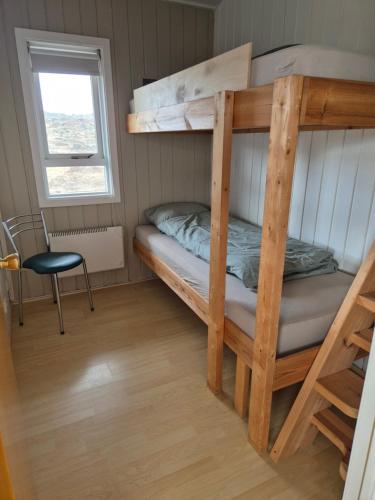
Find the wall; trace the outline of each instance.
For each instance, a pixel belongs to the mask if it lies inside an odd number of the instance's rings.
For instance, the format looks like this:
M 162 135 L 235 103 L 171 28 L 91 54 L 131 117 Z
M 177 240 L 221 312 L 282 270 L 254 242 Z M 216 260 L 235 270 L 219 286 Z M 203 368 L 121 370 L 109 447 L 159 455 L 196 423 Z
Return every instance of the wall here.
M 300 134 L 298 148 L 289 230 L 292 236 L 333 249 L 342 269 L 354 272 L 375 236 L 375 207 L 374 198 L 375 176 L 375 131 L 357 131 L 308 132 Z M 305 43 L 324 44 L 375 55 L 375 31 L 372 24 L 375 14 L 375 1 L 369 0 L 223 0 L 215 14 L 215 54 L 220 53 L 252 40 L 255 55 L 275 47 L 290 43 Z M 262 220 L 268 139 L 268 134 L 240 135 L 234 137 L 232 177 L 232 211 L 246 219 L 261 224 Z
M 14 26 L 110 38 L 111 43 L 122 199 L 121 203 L 49 209 L 45 211 L 50 230 L 59 230 L 100 225 L 123 225 L 125 229 L 126 247 L 126 269 L 96 274 L 91 277 L 94 287 L 139 280 L 149 275 L 131 250 L 134 227 L 143 220 L 143 211 L 146 207 L 164 201 L 191 199 L 206 202 L 209 196 L 210 138 L 204 135 L 190 136 L 167 135 L 163 136 L 131 136 L 125 133 L 125 121 L 132 89 L 141 85 L 143 77 L 160 78 L 211 57 L 213 36 L 213 14 L 210 10 L 155 0 L 0 0 L 0 208 L 5 218 L 38 209 L 38 205 L 14 37 Z M 25 294 L 30 298 L 50 293 L 49 280 L 27 272 Z M 28 255 L 42 249 L 41 242 L 28 234 L 22 240 L 22 249 Z M 64 291 L 83 288 L 83 280 L 79 278 L 64 278 L 62 286 Z

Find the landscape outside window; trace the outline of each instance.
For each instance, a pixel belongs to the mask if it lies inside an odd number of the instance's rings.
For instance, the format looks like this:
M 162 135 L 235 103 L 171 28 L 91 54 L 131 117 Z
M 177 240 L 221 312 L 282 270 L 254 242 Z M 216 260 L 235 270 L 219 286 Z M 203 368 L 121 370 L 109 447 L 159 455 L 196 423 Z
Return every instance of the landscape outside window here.
M 92 90 L 91 79 L 90 75 L 70 75 L 50 73 L 39 73 L 39 78 L 47 140 L 48 154 L 53 155 L 93 155 L 98 153 L 98 144 Z M 102 193 L 108 191 L 107 175 L 104 165 L 88 166 L 47 166 L 47 173 L 48 190 L 51 195 L 93 193 Z

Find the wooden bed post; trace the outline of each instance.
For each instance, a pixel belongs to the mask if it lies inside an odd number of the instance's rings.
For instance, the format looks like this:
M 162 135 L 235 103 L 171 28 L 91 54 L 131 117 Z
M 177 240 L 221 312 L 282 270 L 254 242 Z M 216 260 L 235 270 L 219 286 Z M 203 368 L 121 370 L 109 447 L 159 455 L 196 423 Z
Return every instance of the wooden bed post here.
M 240 416 L 242 418 L 246 416 L 248 412 L 249 406 L 249 397 L 250 369 L 244 361 L 237 354 L 236 365 L 235 394 L 234 397 L 234 406 L 237 412 Z
M 210 256 L 209 301 L 208 334 L 208 384 L 213 393 L 219 393 L 222 388 L 222 367 L 224 336 L 225 279 L 226 274 L 227 240 L 228 226 L 229 198 L 233 117 L 234 91 L 221 91 L 215 97 L 215 116 L 214 120 L 211 183 L 211 231 Z
M 269 146 L 269 153 L 264 210 L 259 278 L 257 300 L 255 340 L 254 344 L 249 415 L 249 440 L 258 451 L 265 451 L 268 446 L 269 433 L 279 322 L 288 221 L 297 142 L 303 86 L 303 76 L 288 76 L 275 81 L 274 86 Z

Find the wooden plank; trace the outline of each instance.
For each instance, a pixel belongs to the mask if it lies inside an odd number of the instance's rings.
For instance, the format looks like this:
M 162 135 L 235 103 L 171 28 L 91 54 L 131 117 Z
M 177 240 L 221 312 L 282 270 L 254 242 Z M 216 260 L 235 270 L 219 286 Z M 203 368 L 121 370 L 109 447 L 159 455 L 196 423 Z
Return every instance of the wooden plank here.
M 251 368 L 252 366 L 253 345 L 254 343 L 253 339 L 244 332 L 232 321 L 229 318 L 225 318 L 225 322 L 224 341 L 227 346 L 240 357 L 245 364 Z
M 215 122 L 213 138 L 211 193 L 211 232 L 210 257 L 209 306 L 208 341 L 208 384 L 213 393 L 220 393 L 222 385 L 222 368 L 224 325 L 225 291 L 227 243 L 229 208 L 229 201 L 232 137 L 234 92 L 219 92 L 215 98 Z
M 136 239 L 133 240 L 134 249 L 143 262 L 149 267 L 191 308 L 204 323 L 208 324 L 208 305 L 206 300 L 192 287 L 186 282 L 176 273 L 169 268 L 163 261 L 149 251 Z
M 276 81 L 274 87 L 265 203 L 262 236 L 262 241 L 256 315 L 256 332 L 254 346 L 250 405 L 249 438 L 258 451 L 266 450 L 268 443 L 277 342 L 287 231 L 295 158 L 303 83 L 303 76 L 290 76 Z
M 212 130 L 214 125 L 214 98 L 210 97 L 194 101 L 137 113 L 129 114 L 127 120 L 127 132 L 132 133 L 168 132 L 175 131 Z
M 357 304 L 363 307 L 369 311 L 373 313 L 375 313 L 375 292 L 370 292 L 368 293 L 359 295 L 357 299 Z
M 257 129 L 269 129 L 271 121 L 272 104 L 273 88 L 273 84 L 271 84 L 235 92 L 233 128 L 238 130 Z
M 370 329 L 366 329 L 359 332 L 355 332 L 350 335 L 349 336 L 346 340 L 346 345 L 350 346 L 350 345 L 354 344 L 360 348 L 368 353 L 370 352 L 373 336 L 373 330 L 371 327 Z
M 327 408 L 313 416 L 311 421 L 313 425 L 333 443 L 341 452 L 344 456 L 350 452 L 352 445 L 354 434 L 354 428 L 342 419 L 331 410 Z
M 303 102 L 302 106 L 301 121 L 301 126 L 338 126 L 344 128 L 360 127 L 363 128 L 370 127 L 375 127 L 375 83 L 360 82 L 314 77 L 305 77 L 304 82 Z
M 351 370 L 347 369 L 339 372 L 334 373 L 318 379 L 313 389 L 348 416 L 352 418 L 357 418 L 363 387 L 364 379 Z
M 346 481 L 348 468 L 348 460 L 349 462 L 348 458 L 346 461 L 342 461 L 340 464 L 339 469 L 339 471 L 340 477 L 344 480 L 342 481 Z
M 304 380 L 319 350 L 319 346 L 306 349 L 297 353 L 285 356 L 277 359 L 276 363 L 273 387 L 273 391 L 276 391 Z
M 320 394 L 313 390 L 315 384 L 318 378 L 349 368 L 357 355 L 359 349 L 354 346 L 348 348 L 343 346 L 344 339 L 348 337 L 353 331 L 360 331 L 370 327 L 373 323 L 373 314 L 356 304 L 358 293 L 373 290 L 375 285 L 375 244 L 373 244 L 368 255 L 361 266 L 353 282 L 321 347 L 290 412 L 278 437 L 271 452 L 271 458 L 277 462 L 281 458 L 290 456 L 307 443 L 304 437 L 309 430 L 312 416 L 329 404 Z
M 249 43 L 225 53 L 150 84 L 134 90 L 134 101 L 135 111 L 139 112 L 182 103 L 194 100 L 198 97 L 202 98 L 214 96 L 218 92 L 224 90 L 241 90 L 249 87 L 252 44 Z
M 237 412 L 240 416 L 242 418 L 246 416 L 248 411 L 250 385 L 249 387 L 250 377 L 250 368 L 242 360 L 239 356 L 237 356 L 236 367 L 236 381 L 235 386 L 234 405 Z

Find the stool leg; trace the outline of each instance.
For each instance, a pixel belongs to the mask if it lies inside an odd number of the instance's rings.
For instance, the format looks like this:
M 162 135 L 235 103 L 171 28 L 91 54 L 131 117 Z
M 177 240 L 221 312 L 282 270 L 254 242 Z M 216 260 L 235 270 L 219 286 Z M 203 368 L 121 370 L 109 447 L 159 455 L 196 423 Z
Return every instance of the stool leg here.
M 82 264 L 83 265 L 84 273 L 85 277 L 86 285 L 89 301 L 91 311 L 94 311 L 94 306 L 93 302 L 92 295 L 87 268 L 86 263 L 84 258 Z
M 63 320 L 61 304 L 60 297 L 59 287 L 57 274 L 54 274 L 53 277 L 56 298 L 58 311 L 60 330 L 60 334 L 62 335 L 65 333 L 64 330 Z
M 52 292 L 53 296 L 53 301 L 55 305 L 57 303 L 55 287 L 54 282 L 53 275 L 50 275 L 51 283 Z
M 22 273 L 20 268 L 18 271 L 18 298 L 19 318 L 19 325 L 23 327 L 23 298 L 22 279 Z

